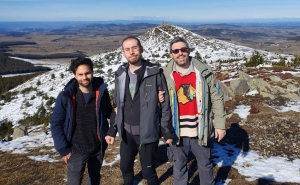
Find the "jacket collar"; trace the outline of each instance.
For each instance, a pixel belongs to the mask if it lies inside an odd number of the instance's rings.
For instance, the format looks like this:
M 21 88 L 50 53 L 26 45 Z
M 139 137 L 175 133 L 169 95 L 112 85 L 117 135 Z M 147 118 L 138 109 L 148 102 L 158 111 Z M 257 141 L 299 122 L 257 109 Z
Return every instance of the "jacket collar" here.
M 74 78 L 70 80 L 67 84 L 64 89 L 64 93 L 68 96 L 71 97 L 73 93 L 77 90 L 78 84 L 77 80 Z M 97 89 L 101 92 L 107 87 L 107 83 L 106 85 L 101 77 L 93 77 L 93 83 L 92 81 L 93 90 L 97 90 Z M 100 88 L 101 86 L 101 90 Z
M 140 71 L 144 73 L 144 77 L 145 77 L 158 74 L 159 73 L 159 69 L 158 66 L 146 60 L 142 59 L 142 65 L 140 69 L 139 68 L 137 72 L 141 72 Z M 122 73 L 127 72 L 129 67 L 129 64 L 127 63 L 122 65 L 117 69 L 116 74 L 117 78 L 118 77 L 122 75 Z

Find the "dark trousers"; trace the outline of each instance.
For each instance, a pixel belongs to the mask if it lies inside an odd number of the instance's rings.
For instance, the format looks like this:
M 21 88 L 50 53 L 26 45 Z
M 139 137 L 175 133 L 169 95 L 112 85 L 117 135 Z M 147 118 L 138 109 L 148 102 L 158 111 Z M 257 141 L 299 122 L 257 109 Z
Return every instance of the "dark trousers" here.
M 211 159 L 211 148 L 209 147 L 200 146 L 198 143 L 198 138 L 181 137 L 180 140 L 180 144 L 175 146 L 173 146 L 174 158 L 173 175 L 174 173 L 174 185 L 186 185 L 188 182 L 188 168 L 187 170 L 188 154 L 191 148 L 191 150 L 195 156 L 197 161 L 198 171 L 199 173 L 200 185 L 211 185 L 215 184 L 213 172 L 213 165 Z
M 68 162 L 67 183 L 69 185 L 81 185 L 82 180 L 86 165 L 87 163 L 89 177 L 88 184 L 91 185 L 99 185 L 100 183 L 100 170 L 102 165 L 104 154 L 105 153 L 100 150 L 96 153 L 91 155 L 75 153 L 72 153 L 70 158 Z
M 155 156 L 157 151 L 158 145 L 158 141 L 156 142 L 151 143 L 143 144 L 140 145 L 140 140 L 138 135 L 133 135 L 125 131 L 124 136 L 124 137 L 121 142 L 120 153 L 121 158 L 120 161 L 120 167 L 125 185 L 132 185 L 134 181 L 134 164 L 135 156 L 136 156 L 138 152 L 140 156 L 140 161 L 142 169 L 142 172 L 143 178 L 147 180 L 148 185 L 158 185 L 158 179 L 155 168 Z

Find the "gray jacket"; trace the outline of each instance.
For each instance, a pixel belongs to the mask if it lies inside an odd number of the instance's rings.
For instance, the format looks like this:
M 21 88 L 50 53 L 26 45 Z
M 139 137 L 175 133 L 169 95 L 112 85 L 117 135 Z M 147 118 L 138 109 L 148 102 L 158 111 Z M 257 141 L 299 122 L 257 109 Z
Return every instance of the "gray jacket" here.
M 169 95 L 167 91 L 167 87 L 166 82 L 161 69 L 156 65 L 154 65 L 148 61 L 142 60 L 145 66 L 145 71 L 140 83 L 139 89 L 138 93 L 140 93 L 140 115 L 135 115 L 140 117 L 140 143 L 144 144 L 153 142 L 158 141 L 161 136 L 161 132 L 163 135 L 165 140 L 174 138 L 173 131 L 171 116 L 171 110 L 169 104 Z M 128 68 L 128 63 L 119 67 L 115 74 L 115 83 L 114 100 L 114 104 L 117 108 L 117 113 L 114 121 L 111 122 L 111 126 L 107 134 L 107 135 L 115 137 L 117 130 L 122 139 L 125 130 L 124 127 L 124 106 L 125 92 L 125 88 L 126 75 Z M 166 91 L 164 98 L 166 100 L 162 103 L 158 103 L 158 91 L 161 90 Z
M 199 145 L 209 145 L 209 140 L 214 134 L 214 128 L 225 129 L 225 125 L 226 117 L 223 96 L 219 83 L 210 67 L 204 63 L 194 58 L 190 57 L 190 61 L 193 63 L 196 74 L 196 97 L 199 115 L 198 116 L 199 121 L 198 130 L 198 141 Z M 172 120 L 175 131 L 176 138 L 172 142 L 178 144 L 180 138 L 179 127 L 179 119 L 177 99 L 175 85 L 172 74 L 173 70 L 174 61 L 172 59 L 164 68 L 164 73 L 167 83 L 170 96 L 170 105 L 171 107 L 173 120 Z

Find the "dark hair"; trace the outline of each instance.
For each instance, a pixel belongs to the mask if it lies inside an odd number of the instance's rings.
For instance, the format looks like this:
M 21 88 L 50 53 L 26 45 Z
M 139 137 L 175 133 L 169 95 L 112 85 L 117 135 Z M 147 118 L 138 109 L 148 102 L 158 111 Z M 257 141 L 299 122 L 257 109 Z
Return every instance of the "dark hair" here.
M 70 64 L 69 69 L 70 70 L 74 73 L 72 74 L 75 74 L 77 69 L 80 65 L 88 65 L 91 71 L 93 71 L 93 64 L 90 58 L 87 58 L 79 57 L 75 59 L 72 59 Z
M 123 43 L 127 40 L 133 39 L 137 41 L 139 47 L 142 47 L 140 40 L 136 37 L 132 36 L 127 36 L 129 37 L 124 38 L 122 42 L 122 50 L 123 48 Z
M 175 37 L 170 43 L 170 49 L 169 47 L 171 53 L 172 47 L 172 46 L 174 43 L 181 42 L 185 43 L 187 48 L 189 48 L 187 41 L 183 38 L 181 37 Z

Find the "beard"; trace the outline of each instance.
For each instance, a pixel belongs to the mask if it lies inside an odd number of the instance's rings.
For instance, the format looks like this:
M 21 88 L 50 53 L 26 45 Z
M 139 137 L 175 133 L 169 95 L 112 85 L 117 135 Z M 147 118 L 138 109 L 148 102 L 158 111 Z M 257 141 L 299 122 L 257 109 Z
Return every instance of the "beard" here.
M 138 63 L 141 59 L 141 55 L 137 56 L 131 57 L 126 58 L 129 63 L 134 65 L 134 64 Z
M 91 86 L 92 82 L 92 79 L 94 78 L 88 79 L 90 78 L 83 80 L 85 81 L 82 80 L 78 81 L 78 84 L 81 86 L 86 87 L 86 88 Z
M 182 58 L 173 58 L 173 59 L 176 64 L 177 65 L 183 67 L 187 65 L 188 63 L 189 65 L 189 57 L 186 57 Z

